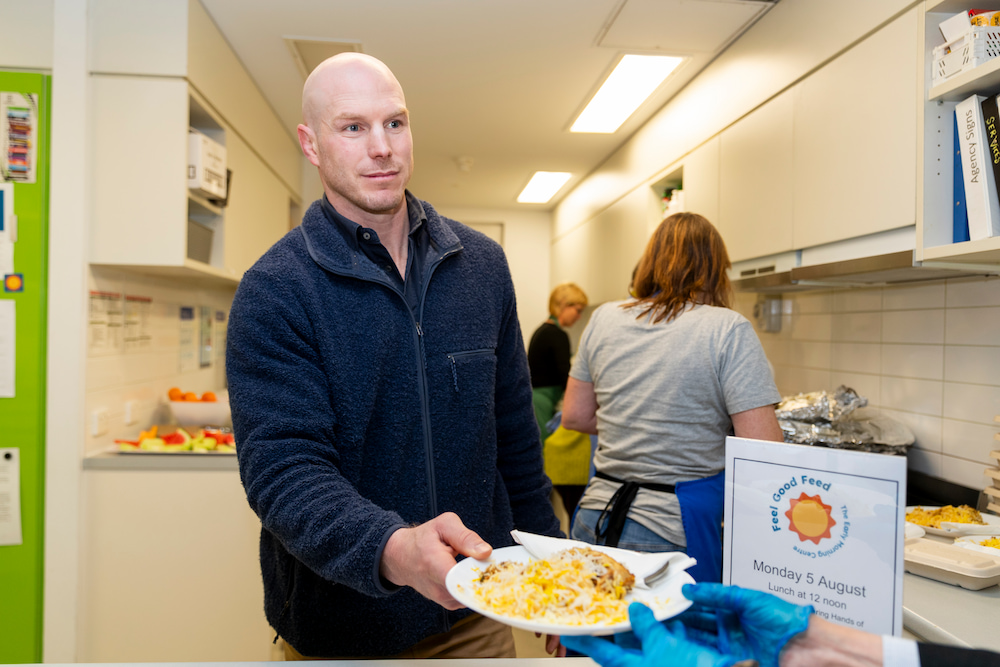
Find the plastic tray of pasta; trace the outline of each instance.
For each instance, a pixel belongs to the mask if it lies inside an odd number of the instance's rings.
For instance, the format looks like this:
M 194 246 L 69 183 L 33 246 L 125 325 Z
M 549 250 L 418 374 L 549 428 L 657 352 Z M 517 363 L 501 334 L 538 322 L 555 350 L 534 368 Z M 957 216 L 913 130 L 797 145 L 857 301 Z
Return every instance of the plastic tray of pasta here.
M 686 610 L 692 603 L 681 594 L 682 585 L 695 582 L 688 573 L 682 570 L 669 574 L 649 589 L 635 588 L 629 560 L 636 564 L 644 554 L 615 549 L 617 560 L 593 549 L 577 548 L 561 551 L 543 560 L 533 558 L 523 546 L 494 549 L 489 559 L 484 561 L 468 558 L 457 563 L 447 574 L 446 586 L 454 598 L 474 611 L 502 623 L 525 630 L 554 635 L 607 635 L 631 630 L 627 609 L 633 600 L 648 605 L 658 620 L 668 619 Z

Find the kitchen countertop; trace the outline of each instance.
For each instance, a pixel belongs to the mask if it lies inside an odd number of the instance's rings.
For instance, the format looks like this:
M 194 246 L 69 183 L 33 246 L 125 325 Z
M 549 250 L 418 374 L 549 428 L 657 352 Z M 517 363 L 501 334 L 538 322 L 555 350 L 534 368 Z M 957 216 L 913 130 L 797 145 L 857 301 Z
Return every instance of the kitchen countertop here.
M 974 591 L 936 581 L 907 572 L 904 576 L 903 617 L 904 636 L 912 635 L 919 640 L 936 643 L 983 648 L 1000 652 L 1000 634 L 996 630 L 996 620 L 1000 605 L 1000 586 Z M 236 455 L 213 454 L 198 455 L 184 454 L 125 454 L 110 451 L 87 456 L 83 462 L 84 469 L 97 470 L 238 470 Z M 511 667 L 540 667 L 545 663 L 536 663 L 536 659 L 490 660 L 493 667 L 503 667 L 509 663 Z M 365 667 L 380 667 L 384 665 L 405 666 L 414 661 L 364 661 Z M 594 665 L 588 658 L 570 659 L 567 665 Z M 477 664 L 476 661 L 453 660 L 448 662 L 455 667 Z
M 909 573 L 904 573 L 903 616 L 904 629 L 915 635 L 917 639 L 929 642 L 982 648 L 1000 652 L 1000 635 L 997 631 L 997 620 L 1000 615 L 1000 586 L 993 586 L 976 592 Z
M 238 466 L 236 454 L 210 453 L 199 454 L 181 453 L 120 453 L 116 451 L 106 451 L 89 455 L 83 459 L 83 469 L 88 470 L 226 470 L 238 471 Z

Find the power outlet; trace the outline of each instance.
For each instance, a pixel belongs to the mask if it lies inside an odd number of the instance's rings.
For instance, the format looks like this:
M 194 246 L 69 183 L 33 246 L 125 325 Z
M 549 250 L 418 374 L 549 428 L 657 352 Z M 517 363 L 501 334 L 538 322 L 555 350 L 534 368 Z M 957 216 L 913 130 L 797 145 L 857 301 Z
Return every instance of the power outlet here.
M 136 414 L 138 409 L 138 400 L 130 400 L 125 402 L 124 407 L 124 424 L 128 426 L 134 424 L 137 420 Z
M 109 429 L 109 421 L 108 410 L 105 408 L 95 409 L 91 414 L 91 436 L 100 436 L 106 434 Z

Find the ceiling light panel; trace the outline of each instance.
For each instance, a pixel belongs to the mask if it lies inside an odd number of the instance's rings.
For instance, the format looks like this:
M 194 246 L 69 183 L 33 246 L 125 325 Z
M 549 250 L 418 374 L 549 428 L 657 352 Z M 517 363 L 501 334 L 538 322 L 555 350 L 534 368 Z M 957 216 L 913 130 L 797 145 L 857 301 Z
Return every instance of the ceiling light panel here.
M 565 172 L 556 172 L 536 171 L 517 199 L 517 203 L 547 203 L 562 187 L 571 177 L 571 173 Z
M 642 55 L 629 54 L 624 56 L 571 127 L 570 132 L 613 133 L 620 127 L 678 66 L 684 58 L 673 56 Z

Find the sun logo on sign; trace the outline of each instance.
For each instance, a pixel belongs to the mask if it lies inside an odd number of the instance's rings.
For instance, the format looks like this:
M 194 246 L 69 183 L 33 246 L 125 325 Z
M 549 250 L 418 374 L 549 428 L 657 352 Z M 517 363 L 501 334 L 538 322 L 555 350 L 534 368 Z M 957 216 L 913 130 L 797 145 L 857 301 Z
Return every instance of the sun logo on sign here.
M 832 507 L 823 503 L 820 495 L 810 496 L 803 491 L 798 499 L 790 499 L 790 509 L 784 513 L 790 522 L 789 530 L 798 534 L 800 541 L 811 541 L 818 546 L 822 539 L 831 537 L 830 529 L 837 523 L 831 516 Z

